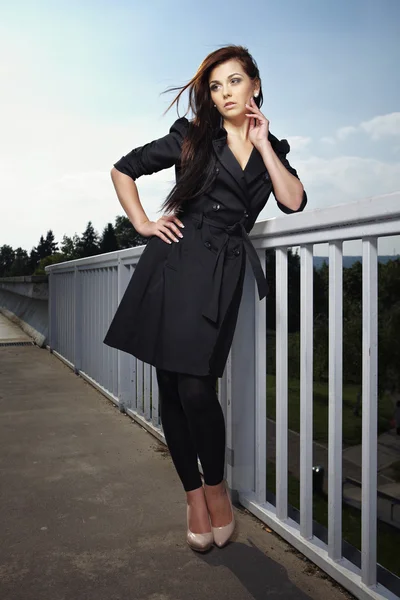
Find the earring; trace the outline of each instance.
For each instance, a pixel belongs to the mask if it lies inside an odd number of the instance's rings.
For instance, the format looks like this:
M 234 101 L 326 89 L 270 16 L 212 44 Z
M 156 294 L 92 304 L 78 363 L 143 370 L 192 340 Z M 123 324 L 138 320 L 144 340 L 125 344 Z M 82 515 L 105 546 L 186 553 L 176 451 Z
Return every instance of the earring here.
M 215 107 L 216 107 L 216 104 L 212 105 Z
M 254 94 L 254 97 L 257 98 L 258 96 L 258 92 Z

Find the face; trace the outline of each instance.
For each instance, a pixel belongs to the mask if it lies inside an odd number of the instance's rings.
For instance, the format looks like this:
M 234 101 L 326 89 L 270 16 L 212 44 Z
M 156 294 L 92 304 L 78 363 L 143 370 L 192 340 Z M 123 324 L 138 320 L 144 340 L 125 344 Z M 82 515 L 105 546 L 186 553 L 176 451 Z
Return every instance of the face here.
M 216 109 L 225 118 L 230 118 L 244 115 L 247 111 L 245 104 L 249 104 L 251 98 L 255 93 L 259 92 L 259 84 L 257 80 L 252 80 L 245 72 L 240 62 L 236 60 L 231 60 L 219 65 L 210 72 L 209 81 L 209 85 L 212 103 L 216 105 Z

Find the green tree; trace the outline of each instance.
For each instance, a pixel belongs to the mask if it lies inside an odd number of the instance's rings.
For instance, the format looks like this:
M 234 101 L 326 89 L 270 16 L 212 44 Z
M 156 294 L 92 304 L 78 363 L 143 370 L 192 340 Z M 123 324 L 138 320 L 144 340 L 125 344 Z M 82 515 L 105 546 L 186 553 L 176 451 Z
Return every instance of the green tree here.
M 52 264 L 60 263 L 65 261 L 65 256 L 61 252 L 57 252 L 53 254 L 45 257 L 41 259 L 33 274 L 36 275 L 46 275 L 45 267 Z
M 115 224 L 114 229 L 118 244 L 119 249 L 123 249 L 147 244 L 148 238 L 141 236 L 135 229 L 129 219 L 125 216 L 117 216 L 115 220 Z
M 78 249 L 80 240 L 79 235 L 75 234 L 72 238 L 64 234 L 61 244 L 61 251 L 65 258 L 65 260 L 73 260 L 79 258 L 79 253 Z
M 23 276 L 28 275 L 32 272 L 29 257 L 27 251 L 20 247 L 15 250 L 15 256 L 14 261 L 11 268 L 10 275 L 13 276 Z
M 89 221 L 85 230 L 82 235 L 77 244 L 77 251 L 80 258 L 88 257 L 96 255 L 99 253 L 99 245 L 98 234 L 95 230 L 93 226 L 91 221 Z
M 46 235 L 45 242 L 48 254 L 46 255 L 51 255 L 57 252 L 58 252 L 58 245 L 55 241 L 55 238 L 52 230 L 48 230 Z
M 15 253 L 13 249 L 10 245 L 6 244 L 0 247 L 0 276 L 5 277 L 10 276 L 12 267 L 15 257 Z
M 35 250 L 39 260 L 53 254 L 57 251 L 58 244 L 53 240 L 55 239 L 52 230 L 48 230 L 45 238 L 43 235 L 40 238 L 39 243 Z
M 112 223 L 108 223 L 104 229 L 101 237 L 100 244 L 100 249 L 101 253 L 106 253 L 118 250 L 119 249 L 118 242 Z
M 38 253 L 35 247 L 33 247 L 29 255 L 29 273 L 33 273 L 34 271 L 37 267 L 39 263 L 40 258 Z
M 400 392 L 400 350 L 398 342 L 398 333 L 400 330 L 400 259 L 388 261 L 386 264 L 379 263 L 378 268 L 378 363 L 379 367 L 378 372 L 378 385 L 380 393 L 386 391 L 392 394 Z
M 289 248 L 287 253 L 288 261 L 288 325 L 289 333 L 299 331 L 300 325 L 300 258 L 298 254 Z M 267 306 L 267 329 L 274 332 L 276 328 L 276 257 L 274 249 L 266 249 L 266 276 L 269 287 L 269 291 L 266 302 Z

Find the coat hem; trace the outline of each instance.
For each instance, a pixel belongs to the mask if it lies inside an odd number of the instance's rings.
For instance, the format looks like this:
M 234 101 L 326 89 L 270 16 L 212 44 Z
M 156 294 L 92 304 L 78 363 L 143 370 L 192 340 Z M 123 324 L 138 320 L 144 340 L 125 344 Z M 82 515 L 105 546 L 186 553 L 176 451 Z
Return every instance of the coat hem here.
M 113 348 L 131 355 L 139 360 L 156 368 L 169 371 L 186 374 L 198 376 L 204 376 L 211 375 L 218 378 L 222 378 L 224 373 L 220 374 L 212 371 L 209 368 L 208 372 L 204 372 L 204 369 L 194 369 L 192 368 L 185 370 L 181 368 L 177 368 L 172 364 L 164 361 L 160 362 L 154 359 L 148 360 L 149 357 L 146 357 L 142 354 L 131 349 L 129 349 L 120 345 L 115 345 L 110 342 L 103 341 L 103 343 Z

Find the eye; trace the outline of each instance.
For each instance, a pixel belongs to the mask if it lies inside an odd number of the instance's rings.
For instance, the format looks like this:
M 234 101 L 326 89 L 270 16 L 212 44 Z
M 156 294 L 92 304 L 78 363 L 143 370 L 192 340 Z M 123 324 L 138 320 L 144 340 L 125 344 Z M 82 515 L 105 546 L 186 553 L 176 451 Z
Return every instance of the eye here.
M 239 82 L 242 80 L 239 78 L 234 78 L 230 81 L 233 83 L 234 82 Z
M 218 87 L 217 84 L 213 84 L 210 89 L 212 90 L 210 91 L 215 91 L 217 88 Z

